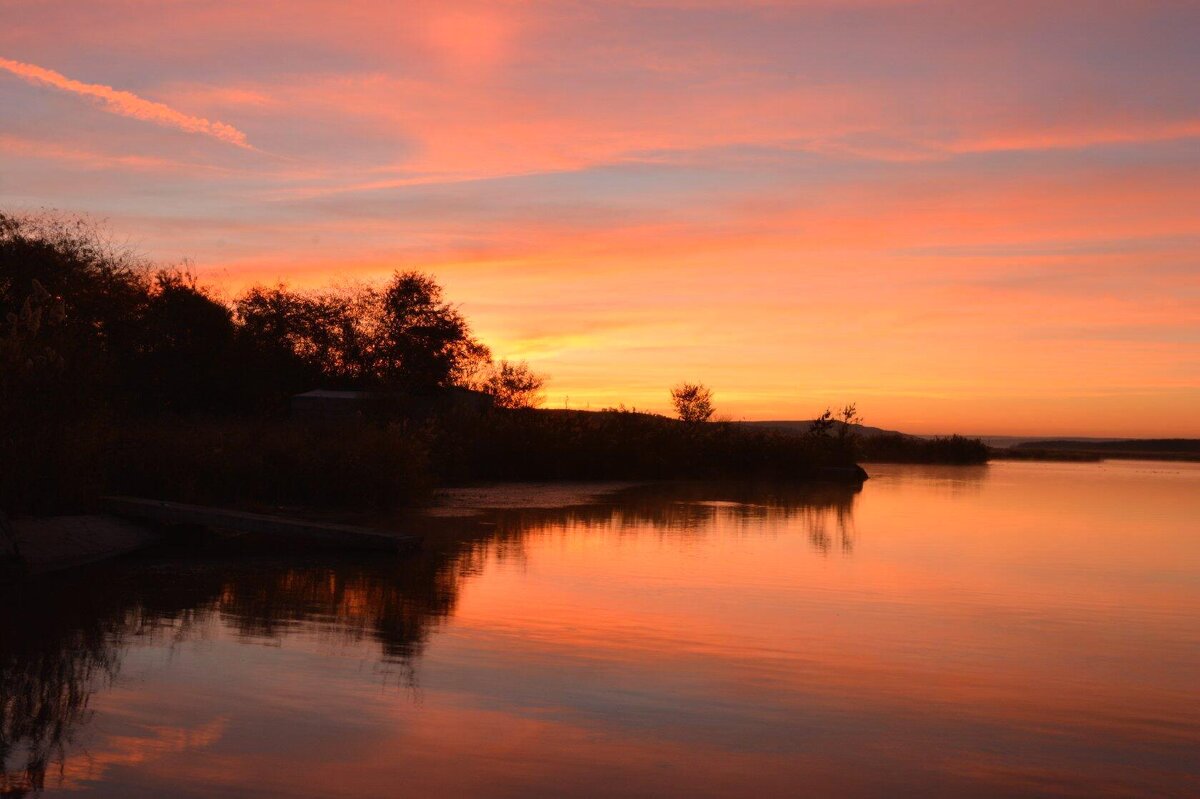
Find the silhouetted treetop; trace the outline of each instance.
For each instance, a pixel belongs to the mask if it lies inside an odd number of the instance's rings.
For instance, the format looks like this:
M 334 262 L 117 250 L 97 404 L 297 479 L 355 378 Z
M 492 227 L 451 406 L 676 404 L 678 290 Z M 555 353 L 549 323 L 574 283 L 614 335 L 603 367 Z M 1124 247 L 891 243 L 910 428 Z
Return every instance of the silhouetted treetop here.
M 443 297 L 443 289 L 432 276 L 413 271 L 397 271 L 384 286 L 361 284 L 303 292 L 282 286 L 251 288 L 231 303 L 223 302 L 184 270 L 156 270 L 149 262 L 111 243 L 102 230 L 88 221 L 47 213 L 36 216 L 0 215 L 0 315 L 19 312 L 34 280 L 64 306 L 64 319 L 46 343 L 72 365 L 72 380 L 115 409 L 141 412 L 242 411 L 284 407 L 287 396 L 316 387 L 366 389 L 423 395 L 451 385 L 464 385 L 491 364 L 489 349 L 476 338 L 462 312 Z M 540 384 L 532 385 L 533 373 L 500 366 L 495 387 L 506 391 L 513 402 L 530 404 Z
M 160 271 L 154 275 L 139 324 L 140 335 L 136 351 L 122 356 L 123 376 L 128 385 L 137 387 L 136 400 L 141 409 L 153 411 L 220 410 L 238 402 L 236 377 L 231 379 L 229 372 L 239 366 L 240 354 L 235 348 L 237 337 L 231 311 L 199 285 L 194 275 L 181 271 Z
M 671 391 L 672 401 L 678 416 L 682 421 L 690 423 L 699 423 L 708 421 L 714 413 L 711 390 L 699 383 L 693 384 L 684 382 L 674 387 Z
M 281 368 L 304 377 L 304 382 L 325 384 L 331 386 L 348 386 L 362 383 L 371 372 L 369 336 L 363 316 L 370 306 L 371 289 L 299 293 L 281 285 L 273 288 L 254 287 L 237 299 L 234 306 L 237 319 L 246 338 L 254 342 L 261 353 Z
M 419 391 L 459 383 L 480 365 L 490 359 L 489 349 L 474 338 L 467 322 L 457 308 L 443 300 L 442 289 L 430 276 L 415 272 L 397 272 L 380 295 L 375 346 L 376 364 L 374 377 L 386 384 Z
M 524 362 L 510 362 L 503 359 L 497 363 L 490 364 L 473 382 L 473 387 L 491 396 L 497 407 L 513 409 L 538 407 L 545 400 L 542 391 L 546 378 L 542 375 L 535 372 Z
M 300 365 L 313 381 L 332 386 L 395 389 L 417 393 L 460 383 L 489 360 L 489 350 L 475 338 L 458 308 L 442 300 L 442 290 L 432 277 L 416 272 L 397 272 L 383 289 L 367 285 L 308 293 L 293 291 L 283 286 L 252 288 L 235 302 L 236 316 L 247 336 L 278 358 Z

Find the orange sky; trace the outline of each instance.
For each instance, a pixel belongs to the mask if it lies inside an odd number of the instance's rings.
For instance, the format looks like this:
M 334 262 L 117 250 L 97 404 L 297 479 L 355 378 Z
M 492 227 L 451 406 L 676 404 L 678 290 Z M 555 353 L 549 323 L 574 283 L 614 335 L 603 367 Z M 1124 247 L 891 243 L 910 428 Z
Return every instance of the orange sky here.
M 711 384 L 720 412 L 732 418 L 798 418 L 834 403 L 856 401 L 870 424 L 916 432 L 1200 436 L 1200 83 L 1200 7 L 1187 2 L 1092 0 L 973 2 L 877 0 L 412 3 L 299 1 L 286 3 L 8 0 L 0 33 L 0 209 L 21 211 L 46 206 L 103 217 L 114 232 L 163 262 L 191 259 L 194 269 L 231 292 L 258 280 L 304 284 L 385 277 L 395 267 L 436 273 L 498 356 L 523 358 L 550 375 L 549 405 L 599 408 L 616 403 L 665 411 L 669 385 L 686 378 Z

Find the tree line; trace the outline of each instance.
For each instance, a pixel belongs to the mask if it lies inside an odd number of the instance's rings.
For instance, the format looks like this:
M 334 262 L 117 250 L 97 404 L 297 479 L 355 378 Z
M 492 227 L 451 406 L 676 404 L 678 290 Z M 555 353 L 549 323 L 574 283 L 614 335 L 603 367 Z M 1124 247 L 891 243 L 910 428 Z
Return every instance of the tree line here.
M 380 397 L 422 397 L 409 407 L 438 410 L 438 395 L 462 386 L 488 393 L 500 409 L 539 405 L 544 379 L 525 364 L 496 360 L 433 277 L 399 270 L 386 283 L 300 291 L 284 286 L 257 286 L 227 301 L 183 269 L 160 269 L 83 221 L 52 215 L 21 217 L 0 214 L 0 509 L 0 513 L 49 513 L 91 508 L 104 492 L 234 506 L 314 503 L 322 507 L 389 507 L 422 502 L 434 485 L 494 480 L 713 478 L 729 476 L 810 479 L 863 475 L 852 469 L 859 450 L 851 431 L 860 420 L 853 406 L 819 416 L 806 436 L 755 430 L 732 423 L 714 422 L 713 392 L 697 382 L 676 386 L 671 397 L 681 421 L 616 408 L 605 412 L 405 413 L 404 403 L 370 402 L 371 413 L 341 425 L 298 424 L 285 417 L 291 395 L 320 387 L 368 391 Z M 959 458 L 960 447 L 925 446 L 903 437 L 883 453 L 889 459 Z
M 46 372 L 65 368 L 75 391 L 90 388 L 93 402 L 102 399 L 129 413 L 196 412 L 221 413 L 269 412 L 282 407 L 290 395 L 316 387 L 353 389 L 425 395 L 456 385 L 488 392 L 502 408 L 538 405 L 544 379 L 523 363 L 494 362 L 489 348 L 477 338 L 459 308 L 446 300 L 441 286 L 432 277 L 415 271 L 398 271 L 382 286 L 364 284 L 302 292 L 283 285 L 252 288 L 228 303 L 185 270 L 159 268 L 127 249 L 112 244 L 101 231 L 86 221 L 50 215 L 19 217 L 0 213 L 0 308 L 7 325 L 3 351 L 10 362 L 9 376 L 37 368 L 43 384 L 25 387 L 43 394 L 51 389 Z

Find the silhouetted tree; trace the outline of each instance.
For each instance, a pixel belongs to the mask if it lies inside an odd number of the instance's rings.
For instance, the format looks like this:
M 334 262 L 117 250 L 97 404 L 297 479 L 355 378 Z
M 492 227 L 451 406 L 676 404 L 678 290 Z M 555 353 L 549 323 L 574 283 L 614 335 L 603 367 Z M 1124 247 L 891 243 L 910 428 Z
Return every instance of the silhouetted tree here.
M 359 383 L 370 370 L 368 337 L 358 313 L 371 303 L 352 291 L 331 291 L 309 294 L 293 291 L 282 285 L 272 288 L 255 287 L 236 300 L 234 307 L 241 334 L 258 357 L 274 372 L 281 383 L 294 388 L 318 382 L 334 387 Z M 358 294 L 370 294 L 368 289 Z
M 459 383 L 491 356 L 488 349 L 472 335 L 469 325 L 457 308 L 443 300 L 441 287 L 429 276 L 416 272 L 397 272 L 381 294 L 375 352 L 377 378 L 384 384 L 418 392 Z
M 855 434 L 854 427 L 863 424 L 862 416 L 858 415 L 855 402 L 843 407 L 839 413 L 839 420 L 841 423 L 838 429 L 838 438 L 843 442 L 852 439 Z
M 236 367 L 235 328 L 230 310 L 200 287 L 193 275 L 182 271 L 161 271 L 156 274 L 140 325 L 142 333 L 140 344 L 133 352 L 123 354 L 129 385 L 137 387 L 136 399 L 143 410 L 162 411 L 224 410 L 239 403 L 241 373 Z
M 487 348 L 473 337 L 469 325 L 457 308 L 443 300 L 441 287 L 430 277 L 416 272 L 397 273 L 382 291 L 368 285 L 315 293 L 294 292 L 283 286 L 251 289 L 235 302 L 236 316 L 246 336 L 283 365 L 290 353 L 293 363 L 301 363 L 313 378 L 327 385 L 359 388 L 378 387 L 420 393 L 461 382 L 490 358 Z
M 836 423 L 831 409 L 827 408 L 824 412 L 815 418 L 811 424 L 808 432 L 810 436 L 818 438 L 824 438 L 828 436 L 831 429 Z
M 150 295 L 150 269 L 146 263 L 109 243 L 98 228 L 87 221 L 48 215 L 17 217 L 0 213 L 0 310 L 18 312 L 35 279 L 49 295 L 64 301 L 65 320 L 53 332 L 53 345 L 61 355 L 71 361 L 75 384 L 108 381 L 117 359 L 136 348 L 143 335 L 140 322 Z
M 540 392 L 545 383 L 545 376 L 534 372 L 525 362 L 511 362 L 502 359 L 498 364 L 494 363 L 485 369 L 482 377 L 474 382 L 476 388 L 492 396 L 497 407 L 511 409 L 536 407 L 542 404 L 545 396 Z
M 708 421 L 714 413 L 711 390 L 701 384 L 692 384 L 684 382 L 671 389 L 671 398 L 677 414 L 682 421 L 690 423 L 699 423 Z

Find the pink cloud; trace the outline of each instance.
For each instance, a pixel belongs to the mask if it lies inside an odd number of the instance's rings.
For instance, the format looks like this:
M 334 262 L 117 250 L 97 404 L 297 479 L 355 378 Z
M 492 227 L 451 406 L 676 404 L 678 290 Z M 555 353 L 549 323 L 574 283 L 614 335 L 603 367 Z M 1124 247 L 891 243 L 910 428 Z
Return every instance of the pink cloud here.
M 228 124 L 186 114 L 162 103 L 148 100 L 131 93 L 100 84 L 91 84 L 72 79 L 58 72 L 39 66 L 0 57 L 0 68 L 34 84 L 49 86 L 98 101 L 104 109 L 112 113 L 190 132 L 206 135 L 245 149 L 253 149 L 248 142 L 244 133 Z

